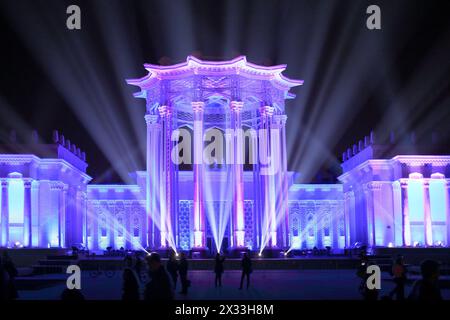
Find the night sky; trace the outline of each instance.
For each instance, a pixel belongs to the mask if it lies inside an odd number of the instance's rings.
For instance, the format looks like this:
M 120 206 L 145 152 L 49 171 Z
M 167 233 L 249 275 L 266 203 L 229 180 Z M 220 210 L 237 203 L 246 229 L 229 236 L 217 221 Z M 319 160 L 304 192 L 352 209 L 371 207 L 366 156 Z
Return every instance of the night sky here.
M 286 76 L 306 81 L 304 86 L 293 89 L 298 98 L 287 102 L 289 169 L 301 172 L 298 182 L 333 181 L 339 173 L 339 163 L 342 152 L 373 129 L 383 138 L 393 129 L 398 144 L 407 143 L 412 129 L 416 132 L 417 143 L 428 146 L 427 152 L 450 153 L 450 1 L 360 1 L 302 0 L 290 1 L 124 1 L 0 0 L 1 67 L 0 80 L 0 144 L 7 142 L 10 130 L 15 129 L 20 141 L 26 141 L 34 128 L 44 141 L 50 141 L 52 130 L 57 129 L 86 152 L 89 164 L 88 173 L 99 183 L 122 181 L 129 182 L 127 172 L 145 169 L 145 140 L 144 101 L 132 97 L 137 88 L 127 85 L 124 79 L 141 77 L 146 74 L 143 63 L 166 64 L 183 62 L 190 53 L 208 60 L 229 59 L 246 54 L 248 61 L 264 65 L 287 64 Z M 81 30 L 67 30 L 66 25 L 66 7 L 75 3 L 81 7 Z M 382 30 L 366 29 L 366 8 L 372 4 L 380 5 Z M 439 135 L 439 151 L 430 146 L 432 131 Z

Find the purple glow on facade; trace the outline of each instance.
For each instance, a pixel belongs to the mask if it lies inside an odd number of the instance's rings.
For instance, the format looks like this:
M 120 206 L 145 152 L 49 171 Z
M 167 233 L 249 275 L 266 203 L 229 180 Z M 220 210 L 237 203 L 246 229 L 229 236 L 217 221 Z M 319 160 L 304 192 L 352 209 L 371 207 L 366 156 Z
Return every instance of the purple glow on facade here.
M 398 155 L 386 160 L 376 154 L 383 146 L 376 145 L 372 136 L 345 153 L 340 184 L 294 184 L 294 173 L 287 170 L 285 99 L 294 98 L 289 89 L 304 82 L 285 78 L 282 74 L 286 66 L 263 67 L 248 63 L 244 57 L 222 62 L 210 62 L 188 57 L 187 62 L 172 66 L 145 65 L 149 75 L 128 82 L 141 88 L 135 96 L 146 99 L 147 149 L 146 170 L 132 173 L 133 185 L 90 185 L 91 177 L 86 174 L 86 157 L 60 136 L 53 143 L 45 147 L 54 153 L 44 158 L 28 154 L 0 154 L 1 207 L 0 224 L 1 246 L 12 247 L 16 241 L 28 247 L 68 247 L 81 244 L 91 250 L 104 250 L 108 247 L 145 250 L 195 250 L 250 249 L 261 252 L 265 250 L 292 250 L 330 246 L 338 251 L 359 242 L 373 247 L 402 246 L 448 246 L 450 230 L 447 169 L 450 165 L 450 156 Z M 224 142 L 229 146 L 224 157 L 231 161 L 208 163 L 204 162 L 205 132 L 213 128 L 225 133 Z M 188 144 L 193 151 L 193 166 L 184 167 L 173 160 L 173 152 L 181 143 L 177 129 L 193 132 L 193 138 Z M 252 129 L 255 145 L 247 147 L 243 128 Z M 259 160 L 246 167 L 243 159 L 257 155 Z

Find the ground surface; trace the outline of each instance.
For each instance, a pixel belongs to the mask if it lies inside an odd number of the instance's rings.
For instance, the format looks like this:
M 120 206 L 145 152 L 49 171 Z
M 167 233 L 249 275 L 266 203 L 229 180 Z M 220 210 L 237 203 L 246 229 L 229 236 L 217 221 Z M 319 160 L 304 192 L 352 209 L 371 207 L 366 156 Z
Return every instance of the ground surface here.
M 236 271 L 226 271 L 223 278 L 223 288 L 214 288 L 214 274 L 210 271 L 190 271 L 189 277 L 192 282 L 192 286 L 187 296 L 176 294 L 176 299 L 186 299 L 190 300 L 201 299 L 252 299 L 256 300 L 273 299 L 291 300 L 304 299 L 318 300 L 339 299 L 361 299 L 358 290 L 359 280 L 355 275 L 355 270 L 267 270 L 261 271 L 257 270 L 252 273 L 252 282 L 249 289 L 239 290 L 240 272 Z M 103 274 L 96 277 L 86 271 L 82 273 L 82 292 L 86 299 L 120 299 L 121 295 L 122 277 L 121 272 L 117 271 L 110 278 Z M 61 275 L 46 275 L 33 278 L 37 280 L 51 279 L 60 280 L 47 287 L 28 285 L 26 290 L 19 290 L 20 299 L 58 299 L 65 286 L 66 275 Z M 388 274 L 383 274 L 381 296 L 386 294 L 394 287 Z M 441 291 L 445 299 L 450 299 L 450 290 L 446 289 Z M 412 286 L 409 285 L 406 290 L 408 294 Z M 179 292 L 179 283 L 176 291 Z

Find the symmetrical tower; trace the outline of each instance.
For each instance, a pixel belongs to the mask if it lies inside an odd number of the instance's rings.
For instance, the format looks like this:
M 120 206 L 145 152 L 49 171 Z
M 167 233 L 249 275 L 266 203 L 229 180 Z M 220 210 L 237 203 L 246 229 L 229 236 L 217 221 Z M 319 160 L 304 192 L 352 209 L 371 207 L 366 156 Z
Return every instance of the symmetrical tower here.
M 206 246 L 206 229 L 208 224 L 215 236 L 214 241 L 220 241 L 225 217 L 225 224 L 230 226 L 230 247 L 240 249 L 248 246 L 246 231 L 251 229 L 255 239 L 253 247 L 289 247 L 287 207 L 286 152 L 285 131 L 286 117 L 284 110 L 285 99 L 294 97 L 289 91 L 291 87 L 301 85 L 303 81 L 286 79 L 281 73 L 286 69 L 285 65 L 267 67 L 248 63 L 244 56 L 228 61 L 213 62 L 199 60 L 189 55 L 186 62 L 172 66 L 144 65 L 149 74 L 140 79 L 126 80 L 130 84 L 139 86 L 141 90 L 134 96 L 146 99 L 147 145 L 147 211 L 149 224 L 148 233 L 149 246 L 154 248 L 179 247 L 178 232 L 179 172 L 192 170 L 192 178 L 191 247 L 200 250 Z M 205 162 L 208 131 L 213 129 L 223 133 L 222 137 L 214 137 L 214 142 L 224 146 L 225 153 L 218 156 L 218 151 L 213 151 L 214 163 Z M 174 155 L 179 156 L 180 132 L 183 128 L 192 134 L 191 138 L 187 137 L 191 150 L 183 150 L 184 163 L 175 163 Z M 252 226 L 246 225 L 243 203 L 251 199 L 254 222 Z M 208 202 L 213 200 L 219 191 L 224 209 L 215 210 Z M 252 171 L 251 190 L 244 190 L 244 172 Z M 210 177 L 215 173 L 219 172 L 227 178 L 217 184 Z M 192 158 L 186 157 L 187 151 L 192 151 Z

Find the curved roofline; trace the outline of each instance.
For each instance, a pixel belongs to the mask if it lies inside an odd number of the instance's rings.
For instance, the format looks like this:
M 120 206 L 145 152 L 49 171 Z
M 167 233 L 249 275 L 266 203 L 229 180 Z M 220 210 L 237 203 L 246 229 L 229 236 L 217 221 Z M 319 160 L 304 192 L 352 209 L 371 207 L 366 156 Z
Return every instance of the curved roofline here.
M 286 68 L 286 65 L 264 66 L 258 65 L 248 62 L 245 56 L 240 56 L 230 60 L 222 61 L 211 61 L 201 60 L 192 56 L 188 56 L 185 62 L 180 63 L 168 66 L 155 65 L 151 64 L 144 64 L 145 69 L 150 72 L 146 76 L 136 79 L 126 79 L 127 83 L 141 87 L 142 89 L 150 86 L 156 81 L 164 79 L 173 79 L 182 76 L 201 74 L 210 74 L 225 75 L 230 74 L 230 70 L 235 74 L 241 74 L 246 77 L 264 80 L 274 81 L 278 87 L 289 90 L 289 88 L 303 84 L 303 80 L 296 80 L 285 77 L 282 73 Z

